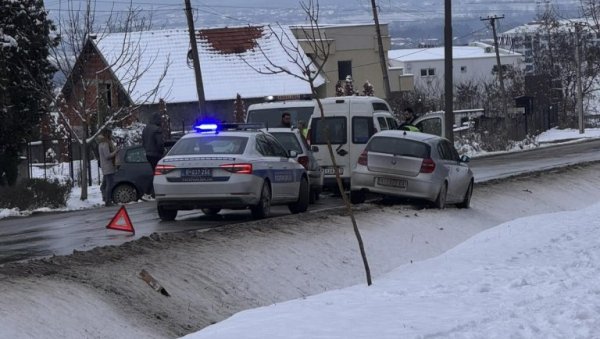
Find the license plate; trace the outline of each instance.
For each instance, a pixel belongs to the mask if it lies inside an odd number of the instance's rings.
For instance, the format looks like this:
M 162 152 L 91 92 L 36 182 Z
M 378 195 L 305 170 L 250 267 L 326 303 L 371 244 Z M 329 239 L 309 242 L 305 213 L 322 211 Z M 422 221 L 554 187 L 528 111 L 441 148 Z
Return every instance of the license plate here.
M 395 187 L 403 189 L 406 189 L 407 185 L 407 181 L 402 179 L 387 178 L 383 177 L 378 177 L 377 180 L 377 184 L 383 186 Z
M 185 181 L 207 181 L 212 180 L 212 169 L 208 168 L 187 168 L 189 169 L 184 169 L 182 175 L 182 179 Z
M 327 175 L 335 175 L 335 168 L 333 167 L 325 167 L 324 170 L 324 174 Z M 343 167 L 338 167 L 339 173 L 341 175 L 343 175 Z

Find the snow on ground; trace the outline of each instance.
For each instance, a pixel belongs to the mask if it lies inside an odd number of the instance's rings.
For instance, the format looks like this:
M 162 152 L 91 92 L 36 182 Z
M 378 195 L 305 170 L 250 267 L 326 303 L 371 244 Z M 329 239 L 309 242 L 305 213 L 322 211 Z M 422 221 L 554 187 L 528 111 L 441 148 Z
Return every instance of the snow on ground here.
M 600 336 L 600 289 L 597 283 L 600 267 L 600 202 L 590 207 L 577 211 L 532 216 L 512 221 L 483 232 L 438 257 L 414 264 L 404 265 L 375 280 L 372 286 L 360 285 L 238 313 L 226 320 L 185 337 L 190 339 L 247 338 L 464 338 L 596 338 Z
M 219 337 L 248 338 L 256 331 L 278 330 L 295 314 L 295 319 L 284 334 L 272 333 L 262 338 L 319 337 L 311 331 L 323 331 L 322 338 L 335 338 L 338 333 L 350 338 L 360 337 L 361 332 L 349 332 L 345 318 L 352 320 L 352 328 L 371 333 L 370 338 L 436 337 L 535 337 L 596 337 L 597 293 L 592 284 L 597 275 L 598 256 L 591 242 L 598 237 L 598 202 L 600 198 L 600 163 L 555 171 L 529 178 L 518 178 L 480 186 L 475 192 L 472 209 L 416 209 L 403 204 L 388 206 L 365 204 L 356 213 L 375 283 L 367 288 L 355 239 L 347 215 L 331 210 L 304 214 L 301 219 L 294 215 L 187 233 L 160 234 L 130 242 L 22 264 L 0 265 L 0 338 L 71 338 L 94 337 L 119 338 L 150 337 L 171 338 L 185 335 L 215 323 L 199 334 L 206 337 Z M 137 276 L 141 269 L 147 270 L 170 292 L 170 298 L 157 293 Z M 363 306 L 377 317 L 356 320 Z M 593 209 L 531 217 L 536 214 L 579 209 L 594 205 Z M 235 315 L 229 320 L 224 320 L 237 312 L 268 305 L 272 306 Z M 250 317 L 265 329 L 253 329 L 248 322 Z M 379 313 L 378 308 L 394 311 L 397 316 Z M 269 313 L 269 321 L 262 319 L 262 312 Z M 312 314 L 324 317 L 323 321 L 313 319 Z M 312 320 L 321 329 L 309 328 Z M 498 231 L 484 231 L 501 224 Z M 237 326 L 247 329 L 241 336 Z M 399 322 L 407 327 L 398 332 Z M 483 231 L 482 235 L 460 244 Z
M 382 275 L 397 266 L 392 263 L 407 262 L 406 246 L 391 251 L 389 241 L 380 249 L 373 242 L 373 228 L 403 229 L 406 219 L 397 217 L 398 213 L 378 213 L 360 221 L 372 263 L 374 285 L 369 287 L 362 284 L 339 290 L 334 289 L 356 284 L 348 276 L 361 277 L 348 271 L 356 271 L 355 242 L 350 235 L 347 243 L 316 233 L 305 237 L 319 239 L 336 248 L 325 255 L 324 248 L 307 249 L 305 244 L 296 245 L 298 235 L 280 245 L 274 244 L 248 248 L 249 234 L 235 240 L 225 237 L 218 242 L 211 238 L 212 247 L 197 249 L 197 244 L 186 245 L 182 240 L 162 242 L 163 250 L 151 255 L 160 242 L 147 248 L 134 244 L 128 259 L 115 260 L 109 253 L 128 258 L 121 248 L 84 252 L 84 266 L 70 270 L 58 265 L 68 278 L 39 278 L 44 274 L 23 280 L 8 280 L 13 276 L 0 273 L 0 291 L 5 299 L 0 304 L 0 338 L 42 337 L 165 337 L 165 333 L 185 334 L 207 321 L 219 321 L 238 311 L 262 305 L 274 305 L 242 312 L 190 336 L 194 338 L 310 338 L 487 337 L 558 337 L 587 338 L 600 336 L 599 290 L 592 285 L 598 273 L 599 251 L 591 241 L 600 235 L 598 204 L 584 210 L 529 217 L 514 220 L 480 234 L 439 257 L 418 262 L 443 252 L 478 231 L 475 219 L 510 221 L 511 216 L 499 216 L 493 207 L 477 208 L 482 199 L 476 199 L 475 206 L 469 212 L 469 220 L 456 235 L 443 239 L 418 225 L 411 235 L 435 241 L 433 251 L 413 253 L 414 262 Z M 88 201 L 79 200 L 80 188 L 75 186 L 64 211 L 101 206 L 98 172 L 92 170 L 94 186 L 89 187 Z M 141 267 L 149 268 L 174 294 L 168 304 L 156 299 L 154 292 L 135 276 Z M 577 130 L 564 131 L 552 129 L 539 136 L 538 142 L 564 141 L 582 137 Z M 198 265 L 212 268 L 183 275 L 186 279 L 176 279 L 191 268 L 171 259 L 189 255 L 201 259 Z M 140 318 L 135 312 L 147 307 L 148 318 L 171 319 L 170 329 L 156 332 L 164 323 Z M 315 264 L 295 263 L 295 270 L 286 271 L 287 264 L 313 252 L 322 259 L 314 258 Z M 322 220 L 332 232 L 346 227 L 346 218 Z M 219 249 L 232 244 L 247 258 L 235 264 L 236 253 L 221 253 Z M 298 270 L 316 270 L 315 277 L 305 282 L 298 281 Z M 63 178 L 69 173 L 62 164 L 45 176 Z M 213 304 L 198 304 L 189 296 L 204 292 L 200 299 L 218 298 Z M 34 211 L 0 210 L 0 217 L 30 214 Z M 406 242 L 406 231 L 399 231 L 386 237 Z M 600 138 L 600 129 L 586 129 L 585 138 Z M 451 226 L 436 214 L 429 219 L 444 225 L 448 233 Z M 176 306 L 180 300 L 191 300 L 186 313 Z M 289 234 L 291 225 L 283 225 L 286 231 L 275 237 L 279 243 Z M 530 201 L 523 200 L 519 208 L 535 213 Z M 333 287 L 333 291 L 287 302 L 301 295 L 312 295 Z M 272 285 L 257 276 L 269 276 L 283 285 Z M 201 292 L 191 287 L 187 280 L 207 287 Z M 258 282 L 266 283 L 271 292 L 256 290 Z M 304 234 L 317 227 L 304 225 L 297 234 Z M 169 275 L 161 275 L 162 268 L 175 266 Z M 217 307 L 216 313 L 205 314 L 207 307 Z M 575 201 L 563 195 L 550 199 Z M 44 173 L 37 168 L 33 176 L 43 177 Z M 265 256 L 274 254 L 278 257 L 265 262 Z M 185 331 L 181 332 L 182 323 L 189 318 Z M 280 250 L 268 250 L 269 246 L 280 246 Z M 149 303 L 140 305 L 139 297 Z M 200 253 L 192 253 L 190 246 Z

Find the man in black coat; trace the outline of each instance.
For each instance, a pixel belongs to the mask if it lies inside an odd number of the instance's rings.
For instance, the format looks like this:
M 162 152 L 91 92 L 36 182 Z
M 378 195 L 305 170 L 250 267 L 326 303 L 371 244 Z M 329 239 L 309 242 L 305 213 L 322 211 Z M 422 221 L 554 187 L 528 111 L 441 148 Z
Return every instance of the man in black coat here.
M 161 125 L 161 117 L 160 113 L 154 113 L 152 116 L 150 121 L 142 131 L 142 143 L 145 150 L 147 160 L 148 160 L 151 165 L 153 173 L 159 160 L 163 157 L 164 151 L 164 143 L 162 130 Z

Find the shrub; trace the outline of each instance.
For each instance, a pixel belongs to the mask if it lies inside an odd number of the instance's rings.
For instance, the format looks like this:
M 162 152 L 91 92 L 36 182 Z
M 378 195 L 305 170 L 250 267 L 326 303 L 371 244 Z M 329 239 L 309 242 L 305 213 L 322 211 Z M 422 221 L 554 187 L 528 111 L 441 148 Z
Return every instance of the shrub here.
M 0 208 L 17 208 L 20 210 L 31 210 L 44 207 L 53 208 L 65 207 L 72 187 L 71 182 L 61 183 L 57 180 L 51 181 L 47 181 L 43 179 L 34 178 L 20 181 L 17 185 L 8 187 L 0 187 Z

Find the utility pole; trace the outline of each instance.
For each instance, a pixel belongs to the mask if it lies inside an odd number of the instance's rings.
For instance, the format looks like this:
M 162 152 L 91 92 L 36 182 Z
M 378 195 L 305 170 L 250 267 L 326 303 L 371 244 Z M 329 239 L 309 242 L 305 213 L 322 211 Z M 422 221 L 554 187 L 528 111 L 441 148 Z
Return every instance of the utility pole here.
M 390 99 L 391 91 L 388 77 L 387 66 L 383 45 L 380 27 L 379 22 L 377 9 L 376 5 L 375 0 L 371 0 L 373 15 L 375 23 L 376 32 L 378 44 L 378 48 L 380 61 L 380 65 L 382 70 L 384 86 L 386 99 Z
M 502 113 L 504 117 L 505 121 L 505 131 L 508 139 L 508 127 L 510 126 L 509 121 L 507 106 L 507 98 L 504 83 L 503 74 L 503 70 L 500 58 L 499 51 L 499 47 L 496 29 L 496 19 L 503 19 L 504 15 L 500 17 L 496 16 L 484 18 L 479 19 L 482 21 L 489 21 L 492 27 L 493 33 L 494 42 L 494 46 L 496 57 L 498 76 L 500 85 L 502 100 Z
M 576 108 L 578 116 L 579 134 L 585 133 L 584 128 L 583 102 L 581 71 L 580 48 L 580 43 L 581 23 L 575 23 L 575 34 L 576 32 L 575 41 L 575 52 L 576 74 L 576 85 L 577 89 L 576 98 Z
M 206 112 L 205 107 L 205 99 L 202 79 L 200 65 L 198 50 L 192 13 L 191 7 L 190 0 L 185 0 L 185 9 L 187 18 L 188 26 L 189 33 L 192 52 L 192 57 L 195 74 L 196 85 L 197 89 L 199 114 L 202 118 Z
M 451 0 L 445 0 L 445 18 L 444 35 L 445 57 L 445 120 L 445 134 L 447 139 L 453 143 L 454 141 L 453 129 L 454 123 L 453 100 L 453 48 L 452 19 Z

